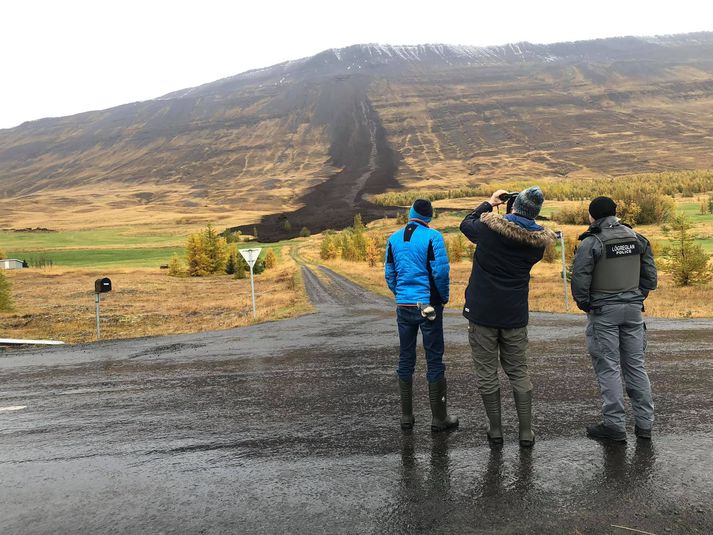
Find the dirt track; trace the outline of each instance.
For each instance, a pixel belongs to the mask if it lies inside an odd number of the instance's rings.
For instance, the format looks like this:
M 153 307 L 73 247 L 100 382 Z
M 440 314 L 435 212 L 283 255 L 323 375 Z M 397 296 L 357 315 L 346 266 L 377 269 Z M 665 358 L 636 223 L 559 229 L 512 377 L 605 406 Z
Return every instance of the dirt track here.
M 531 369 L 536 389 L 536 447 L 530 452 L 518 449 L 512 401 L 504 396 L 506 443 L 501 452 L 490 452 L 483 433 L 484 415 L 475 391 L 463 317 L 450 310 L 445 319 L 451 411 L 462 419 L 459 432 L 433 436 L 430 432 L 423 359 L 419 360 L 415 389 L 416 428 L 410 435 L 400 432 L 394 373 L 397 346 L 393 306 L 387 299 L 370 294 L 328 270 L 305 271 L 305 281 L 318 312 L 300 318 L 227 331 L 7 353 L 0 357 L 0 407 L 26 407 L 0 413 L 1 533 L 117 533 L 288 533 L 626 533 L 615 525 L 659 533 L 709 533 L 713 527 L 711 472 L 713 389 L 713 332 L 710 321 L 649 320 L 648 364 L 658 410 L 653 444 L 631 442 L 623 447 L 606 446 L 584 438 L 583 425 L 597 419 L 596 385 L 583 346 L 583 320 L 576 316 L 533 314 L 531 326 Z

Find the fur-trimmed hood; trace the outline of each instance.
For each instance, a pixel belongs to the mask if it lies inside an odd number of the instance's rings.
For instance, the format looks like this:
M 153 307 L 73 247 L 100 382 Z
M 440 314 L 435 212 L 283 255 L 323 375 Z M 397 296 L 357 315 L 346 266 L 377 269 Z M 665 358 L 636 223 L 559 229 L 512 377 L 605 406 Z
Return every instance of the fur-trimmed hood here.
M 507 220 L 497 213 L 491 212 L 486 212 L 481 215 L 480 220 L 489 228 L 495 232 L 505 237 L 532 247 L 545 247 L 550 243 L 556 241 L 556 236 L 554 232 L 546 228 L 541 230 L 533 231 L 528 230 L 513 222 Z

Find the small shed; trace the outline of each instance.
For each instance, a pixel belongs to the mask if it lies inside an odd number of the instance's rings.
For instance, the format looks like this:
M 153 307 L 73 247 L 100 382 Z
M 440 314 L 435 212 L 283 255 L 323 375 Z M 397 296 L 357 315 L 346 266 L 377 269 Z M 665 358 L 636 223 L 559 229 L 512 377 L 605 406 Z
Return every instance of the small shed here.
M 5 270 L 14 269 L 19 269 L 23 268 L 23 261 L 16 259 L 0 259 L 0 269 L 7 269 Z

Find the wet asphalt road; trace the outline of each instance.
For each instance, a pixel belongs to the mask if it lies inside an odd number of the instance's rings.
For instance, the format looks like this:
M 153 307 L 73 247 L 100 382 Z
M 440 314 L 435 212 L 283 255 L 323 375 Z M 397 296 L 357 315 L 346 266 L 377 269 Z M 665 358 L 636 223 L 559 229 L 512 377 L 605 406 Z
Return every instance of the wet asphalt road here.
M 649 320 L 648 368 L 653 384 L 658 418 L 653 443 L 637 442 L 631 433 L 627 446 L 608 446 L 584 438 L 583 426 L 598 419 L 597 387 L 583 343 L 584 321 L 576 316 L 533 314 L 530 332 L 537 443 L 532 451 L 519 450 L 513 403 L 508 395 L 504 401 L 505 447 L 491 452 L 483 433 L 484 412 L 475 390 L 464 321 L 455 310 L 446 315 L 446 331 L 450 410 L 461 418 L 460 431 L 432 436 L 423 358 L 419 360 L 415 390 L 416 429 L 408 435 L 400 432 L 394 370 L 398 346 L 392 302 L 362 290 L 330 271 L 304 269 L 306 287 L 319 312 L 296 319 L 227 331 L 0 353 L 0 534 L 51 533 L 635 533 L 624 528 L 657 533 L 712 533 L 713 529 L 713 327 L 710 321 Z

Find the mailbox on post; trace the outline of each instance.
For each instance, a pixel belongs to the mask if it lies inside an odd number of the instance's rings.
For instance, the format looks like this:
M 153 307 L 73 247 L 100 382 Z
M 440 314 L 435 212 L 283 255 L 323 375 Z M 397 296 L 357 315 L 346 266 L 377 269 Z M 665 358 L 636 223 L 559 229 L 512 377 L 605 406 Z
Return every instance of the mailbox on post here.
M 112 283 L 109 278 L 103 277 L 105 278 L 95 279 L 95 292 L 96 314 L 96 333 L 97 341 L 100 337 L 100 294 L 107 293 L 112 291 Z
M 104 293 L 112 291 L 112 283 L 110 279 L 105 277 L 105 278 L 96 279 L 95 284 L 95 293 L 99 294 L 100 293 Z

